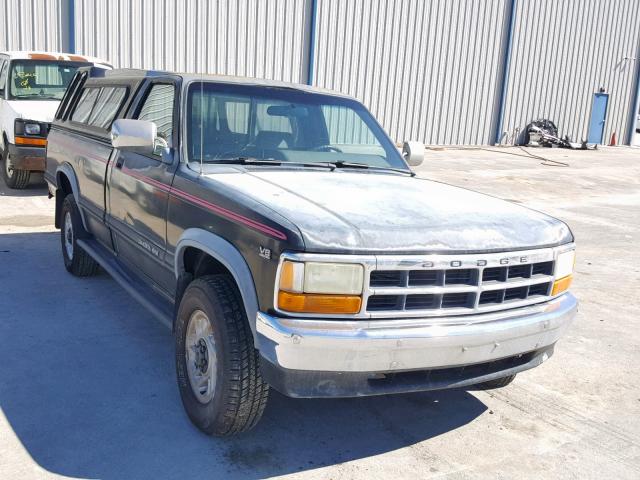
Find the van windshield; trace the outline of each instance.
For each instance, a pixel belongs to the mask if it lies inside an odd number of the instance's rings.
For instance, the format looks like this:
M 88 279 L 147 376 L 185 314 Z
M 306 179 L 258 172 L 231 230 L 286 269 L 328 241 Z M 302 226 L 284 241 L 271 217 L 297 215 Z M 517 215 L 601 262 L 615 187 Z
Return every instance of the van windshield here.
M 188 92 L 187 135 L 189 161 L 213 163 L 245 158 L 308 163 L 349 162 L 375 167 L 398 168 L 406 170 L 407 166 L 397 149 L 379 125 L 363 105 L 352 99 L 329 95 L 305 92 L 291 88 L 255 86 L 205 82 L 192 83 Z
M 13 60 L 11 64 L 8 80 L 9 86 L 9 98 L 15 100 L 61 100 L 68 85 L 79 67 L 89 65 L 89 63 L 77 62 L 26 60 Z

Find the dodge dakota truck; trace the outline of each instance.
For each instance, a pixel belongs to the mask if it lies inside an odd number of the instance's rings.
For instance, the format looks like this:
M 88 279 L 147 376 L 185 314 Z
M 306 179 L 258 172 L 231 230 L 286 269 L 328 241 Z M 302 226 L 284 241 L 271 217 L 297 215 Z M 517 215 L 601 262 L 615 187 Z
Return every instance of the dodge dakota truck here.
M 461 387 L 497 388 L 509 384 L 516 374 L 546 361 L 577 312 L 577 300 L 568 290 L 574 269 L 574 238 L 566 223 L 507 201 L 417 177 L 410 167 L 421 163 L 425 146 L 409 141 L 399 150 L 364 106 L 352 97 L 309 86 L 254 79 L 132 70 L 104 70 L 79 68 L 58 110 L 49 135 L 45 176 L 55 200 L 55 225 L 59 228 L 64 266 L 74 276 L 90 276 L 102 268 L 174 332 L 177 381 L 185 411 L 196 426 L 208 434 L 229 435 L 249 429 L 260 420 L 271 387 L 291 397 L 349 397 Z

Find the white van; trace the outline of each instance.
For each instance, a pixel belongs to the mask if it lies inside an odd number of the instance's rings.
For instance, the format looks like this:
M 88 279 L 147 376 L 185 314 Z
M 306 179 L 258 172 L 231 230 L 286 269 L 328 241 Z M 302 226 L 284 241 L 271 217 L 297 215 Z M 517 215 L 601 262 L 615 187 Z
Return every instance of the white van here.
M 12 51 L 0 53 L 0 151 L 2 162 L 2 176 L 8 187 L 18 189 L 28 186 L 31 171 L 42 172 L 45 168 L 45 156 L 46 138 L 50 124 L 68 85 L 79 67 L 92 65 L 100 68 L 111 69 L 111 65 L 101 60 L 87 56 L 52 52 L 37 52 Z

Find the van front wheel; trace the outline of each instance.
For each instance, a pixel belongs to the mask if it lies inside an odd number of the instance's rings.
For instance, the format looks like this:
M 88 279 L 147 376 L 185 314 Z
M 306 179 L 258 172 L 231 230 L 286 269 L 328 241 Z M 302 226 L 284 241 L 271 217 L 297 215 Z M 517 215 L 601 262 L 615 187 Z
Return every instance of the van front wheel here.
M 6 185 L 12 189 L 23 189 L 28 186 L 30 178 L 30 171 L 28 170 L 14 169 L 12 165 L 8 150 L 6 148 L 2 154 L 3 167 L 2 170 L 2 175 Z

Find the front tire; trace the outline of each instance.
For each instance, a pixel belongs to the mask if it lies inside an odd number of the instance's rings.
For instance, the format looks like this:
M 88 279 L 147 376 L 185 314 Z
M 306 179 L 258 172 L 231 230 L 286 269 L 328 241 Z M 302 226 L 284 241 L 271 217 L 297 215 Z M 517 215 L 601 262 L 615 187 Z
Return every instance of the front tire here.
M 259 355 L 253 344 L 253 339 L 240 294 L 232 278 L 226 275 L 207 275 L 199 278 L 190 283 L 183 296 L 177 313 L 175 333 L 177 380 L 183 405 L 191 421 L 202 431 L 211 435 L 223 436 L 236 434 L 253 428 L 259 421 L 267 404 L 269 387 L 262 379 L 259 369 Z
M 61 212 L 61 244 L 64 263 L 66 270 L 75 276 L 84 277 L 95 275 L 99 269 L 99 264 L 84 250 L 77 243 L 78 238 L 87 238 L 89 235 L 86 231 L 83 226 L 81 217 L 73 195 L 69 194 L 64 199 Z
M 12 169 L 8 149 L 6 147 L 2 155 L 3 164 L 2 169 L 2 175 L 6 185 L 12 189 L 23 189 L 28 186 L 30 178 L 30 170 Z

